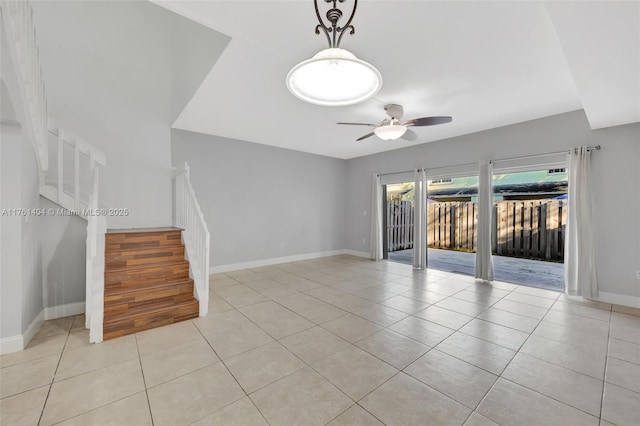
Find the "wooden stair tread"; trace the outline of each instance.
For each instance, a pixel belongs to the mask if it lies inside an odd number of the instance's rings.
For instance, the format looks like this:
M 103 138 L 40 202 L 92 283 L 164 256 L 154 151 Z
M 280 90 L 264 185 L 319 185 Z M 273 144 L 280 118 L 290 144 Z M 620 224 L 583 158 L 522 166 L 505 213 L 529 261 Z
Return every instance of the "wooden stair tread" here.
M 183 231 L 183 229 L 175 227 L 158 227 L 156 228 L 137 228 L 115 229 L 109 229 L 105 232 L 108 234 L 136 234 L 157 233 Z
M 168 293 L 159 293 L 157 299 L 153 293 L 135 295 L 129 294 L 125 295 L 125 300 L 120 300 L 116 299 L 109 303 L 105 303 L 104 313 L 105 323 L 116 322 L 120 319 L 154 317 L 157 311 L 167 308 L 177 308 L 181 304 L 194 301 L 193 291 L 184 292 L 177 288 L 178 291 L 171 291 Z M 137 300 L 135 296 L 141 296 Z M 198 308 L 195 312 L 198 313 Z
M 127 232 L 113 232 L 105 234 L 105 248 L 107 253 L 115 250 L 138 249 L 158 247 L 177 246 L 182 246 L 182 230 L 178 229 L 172 229 L 148 232 L 135 229 L 137 230 L 127 230 Z
M 168 251 L 172 251 L 176 249 L 184 248 L 184 244 L 176 244 L 172 245 L 156 246 L 132 247 L 117 249 L 111 248 L 113 249 L 106 250 L 106 255 L 115 256 L 117 252 L 120 256 L 124 255 L 129 255 L 138 254 L 142 255 L 149 254 L 160 254 Z
M 174 245 L 170 246 L 123 249 L 106 251 L 105 256 L 105 266 L 108 270 L 112 270 L 120 268 L 129 268 L 142 265 L 157 265 L 164 264 L 171 261 L 179 261 L 185 259 L 185 247 L 182 245 Z
M 178 286 L 185 284 L 189 284 L 193 285 L 193 280 L 189 278 L 166 282 L 154 282 L 142 284 L 132 287 L 111 287 L 109 288 L 105 287 L 105 297 L 146 291 L 152 291 L 158 289 L 163 289 L 167 287 Z
M 194 282 L 189 276 L 189 261 L 185 259 L 185 247 L 182 241 L 182 230 L 178 228 L 152 228 L 140 229 L 109 230 L 105 237 L 105 253 L 103 339 L 108 339 L 197 317 L 199 316 L 199 302 L 194 296 Z
M 152 316 L 159 313 L 166 312 L 186 307 L 196 307 L 196 315 L 198 312 L 199 304 L 198 300 L 192 297 L 191 300 L 183 301 L 167 305 L 152 305 L 129 309 L 127 312 L 110 315 L 109 316 L 105 315 L 103 323 L 105 327 L 111 324 L 136 318 Z
M 105 270 L 105 276 L 109 274 L 113 274 L 122 272 L 133 271 L 137 271 L 145 269 L 151 269 L 155 268 L 189 264 L 188 260 L 172 260 L 170 261 L 162 262 L 145 264 L 133 265 L 118 267 L 109 267 L 108 270 Z
M 199 317 L 199 302 L 195 299 L 190 300 L 167 307 L 157 308 L 152 311 L 147 310 L 144 314 L 130 315 L 121 315 L 107 322 L 105 321 L 103 327 L 103 337 L 105 340 L 122 336 L 153 328 Z

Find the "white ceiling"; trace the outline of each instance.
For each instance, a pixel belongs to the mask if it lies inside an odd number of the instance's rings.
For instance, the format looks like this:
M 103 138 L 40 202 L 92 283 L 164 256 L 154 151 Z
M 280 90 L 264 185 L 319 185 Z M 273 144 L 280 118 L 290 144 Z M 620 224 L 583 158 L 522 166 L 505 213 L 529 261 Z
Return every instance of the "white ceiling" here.
M 326 47 L 326 39 L 313 33 L 317 23 L 311 0 L 287 1 L 217 1 L 155 0 L 159 5 L 230 36 L 232 40 L 196 93 L 173 125 L 177 128 L 346 159 L 451 137 L 584 108 L 593 129 L 640 121 L 640 1 L 495 2 L 479 1 L 360 1 L 354 21 L 356 35 L 345 35 L 341 46 L 375 65 L 383 75 L 384 86 L 375 99 L 350 107 L 322 107 L 301 102 L 287 91 L 284 80 L 290 67 Z M 406 119 L 436 115 L 452 115 L 453 123 L 432 127 L 414 128 L 419 137 L 417 141 L 382 141 L 374 137 L 356 143 L 356 138 L 370 131 L 368 127 L 338 126 L 337 121 L 379 122 L 384 116 L 383 107 L 387 102 L 404 104 Z

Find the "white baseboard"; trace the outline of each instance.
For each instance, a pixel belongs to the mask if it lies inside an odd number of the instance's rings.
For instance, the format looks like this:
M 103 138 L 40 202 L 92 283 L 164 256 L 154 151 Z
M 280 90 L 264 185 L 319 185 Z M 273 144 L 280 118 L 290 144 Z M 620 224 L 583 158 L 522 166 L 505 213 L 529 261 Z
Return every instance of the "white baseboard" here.
M 23 350 L 24 346 L 23 341 L 23 335 L 15 335 L 17 336 L 12 336 L 0 339 L 0 355 L 6 354 Z
M 636 296 L 621 295 L 621 294 L 605 292 L 600 291 L 597 299 L 593 299 L 601 302 L 608 303 L 636 308 L 640 308 L 640 297 Z
M 370 253 L 368 252 L 359 251 L 346 249 L 347 250 L 343 250 L 343 254 L 351 255 L 353 256 L 365 258 L 370 258 Z
M 0 355 L 23 350 L 29 343 L 45 321 L 84 313 L 85 309 L 85 302 L 72 303 L 45 308 L 34 318 L 23 334 L 0 339 Z
M 78 302 L 61 305 L 50 307 L 48 307 L 43 310 L 44 314 L 44 320 L 50 320 L 75 315 L 81 314 L 85 312 L 85 303 L 83 300 L 82 302 Z
M 23 334 L 0 339 L 0 355 L 23 350 L 29 343 L 40 328 L 44 321 L 44 310 L 42 310 L 32 321 Z
M 237 270 L 254 268 L 304 260 L 348 254 L 356 256 L 360 256 L 360 252 L 341 249 L 342 250 L 337 250 L 304 254 L 275 258 L 265 259 L 253 261 L 210 267 L 210 274 L 228 272 Z M 362 257 L 369 257 L 368 253 Z
M 22 335 L 23 339 L 23 348 L 27 346 L 31 340 L 40 328 L 45 320 L 44 310 L 42 310 L 34 319 L 29 326 Z

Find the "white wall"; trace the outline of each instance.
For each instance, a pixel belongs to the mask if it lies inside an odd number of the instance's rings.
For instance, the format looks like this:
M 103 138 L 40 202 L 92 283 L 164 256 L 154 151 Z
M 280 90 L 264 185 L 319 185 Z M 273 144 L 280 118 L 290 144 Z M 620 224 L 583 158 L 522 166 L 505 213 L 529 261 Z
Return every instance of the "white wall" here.
M 21 218 L 17 216 L 1 215 L 0 220 L 0 338 L 6 338 L 22 334 L 22 282 Z M 20 161 L 16 161 L 21 157 L 21 128 L 17 121 L 14 125 L 2 122 L 0 130 L 0 211 L 19 207 L 21 203 L 20 184 Z
M 48 215 L 40 217 L 40 240 L 42 255 L 42 272 L 44 307 L 52 307 L 85 301 L 87 221 L 77 216 Z M 60 207 L 46 198 L 40 197 L 39 208 L 44 209 L 59 209 Z
M 22 274 L 21 278 L 22 288 L 22 332 L 24 333 L 35 318 L 39 315 L 43 308 L 42 259 L 42 253 L 40 243 L 40 216 L 24 216 L 21 221 L 21 256 Z M 21 198 L 20 207 L 34 210 L 39 207 L 39 169 L 35 152 L 30 141 L 26 136 L 26 132 L 22 132 L 21 145 Z
M 173 26 L 171 39 L 172 47 L 172 121 L 177 118 L 191 99 L 226 47 L 231 38 L 223 34 L 178 15 L 174 15 L 172 21 Z
M 33 210 L 38 207 L 38 169 L 34 151 L 30 142 L 23 133 L 20 125 L 15 121 L 12 125 L 3 120 L 0 131 L 0 211 L 6 209 L 10 212 L 0 218 L 0 309 L 1 313 L 0 324 L 0 339 L 11 338 L 18 338 L 21 346 L 24 342 L 21 336 L 39 315 L 43 308 L 41 265 L 41 252 L 39 242 L 39 217 L 13 213 L 10 209 L 22 209 Z
M 50 116 L 63 127 L 74 132 L 103 151 L 107 158 L 107 167 L 101 175 L 102 189 L 101 202 L 108 207 L 129 208 L 129 217 L 108 217 L 108 228 L 116 228 L 167 226 L 171 223 L 171 174 L 170 129 L 175 113 L 174 109 L 187 100 L 200 82 L 192 80 L 206 73 L 226 44 L 227 38 L 151 3 L 142 1 L 115 2 L 111 1 L 67 2 L 63 0 L 33 3 L 35 20 L 49 99 Z M 181 83 L 177 84 L 171 74 L 181 65 L 191 69 L 178 74 Z M 210 51 L 203 49 L 208 41 L 213 45 Z M 195 52 L 185 52 L 192 44 Z M 198 44 L 194 37 L 204 37 Z M 185 62 L 175 64 L 175 58 Z M 174 48 L 179 52 L 174 59 Z M 190 25 L 197 26 L 192 32 Z
M 459 137 L 344 161 L 234 140 L 177 130 L 173 131 L 172 154 L 174 165 L 186 160 L 191 164 L 194 185 L 212 235 L 212 266 L 217 266 L 339 249 L 369 252 L 371 174 L 406 171 L 418 167 L 434 168 L 476 162 L 482 159 L 499 159 L 560 151 L 579 145 L 601 145 L 603 150 L 593 153 L 594 214 L 600 290 L 608 294 L 640 297 L 640 281 L 636 279 L 636 271 L 640 269 L 640 170 L 637 166 L 640 155 L 640 123 L 592 131 L 582 110 Z
M 172 131 L 172 157 L 174 166 L 187 161 L 191 168 L 192 182 L 211 234 L 211 267 L 344 249 L 346 242 L 346 163 L 342 160 L 241 141 L 177 130 Z
M 35 324 L 43 308 L 41 270 L 41 253 L 38 239 L 39 221 L 37 217 L 10 214 L 0 216 L 0 332 L 1 352 L 19 350 L 31 337 L 33 332 L 39 324 Z M 2 98 L 0 116 L 0 208 L 5 209 L 34 209 L 38 207 L 38 169 L 35 152 L 20 124 L 24 121 L 23 110 L 19 97 L 18 87 L 3 28 L 0 32 L 0 94 Z
M 473 162 L 483 159 L 496 159 L 559 151 L 581 145 L 602 145 L 602 150 L 593 154 L 592 161 L 595 204 L 594 208 L 595 232 L 597 244 L 597 265 L 600 288 L 603 292 L 640 297 L 640 281 L 634 276 L 640 267 L 640 169 L 637 164 L 640 159 L 640 123 L 592 131 L 582 110 L 546 118 L 397 150 L 353 159 L 347 161 L 348 209 L 347 248 L 353 250 L 368 251 L 370 230 L 368 216 L 363 218 L 363 211 L 369 211 L 371 202 L 371 174 L 410 170 L 419 167 L 438 167 Z

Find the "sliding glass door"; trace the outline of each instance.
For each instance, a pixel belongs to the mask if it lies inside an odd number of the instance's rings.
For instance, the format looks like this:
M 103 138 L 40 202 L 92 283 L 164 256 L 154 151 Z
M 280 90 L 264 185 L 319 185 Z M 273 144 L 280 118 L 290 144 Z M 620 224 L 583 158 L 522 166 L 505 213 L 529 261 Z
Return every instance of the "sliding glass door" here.
M 487 239 L 483 248 L 478 248 L 478 201 L 480 179 L 476 168 L 470 165 L 442 168 L 438 170 L 426 170 L 426 186 L 420 174 L 407 172 L 384 176 L 382 203 L 382 234 L 383 258 L 412 265 L 420 269 L 425 261 L 413 258 L 423 256 L 426 247 L 427 268 L 476 276 L 476 251 L 487 254 L 490 250 L 493 256 L 493 276 L 497 280 L 557 290 L 563 290 L 563 268 L 568 186 L 567 173 L 562 161 L 554 157 L 548 163 L 532 164 L 531 158 L 525 157 L 517 160 L 502 160 L 494 170 L 492 181 L 488 179 L 489 185 L 485 211 L 491 210 L 491 220 L 487 217 L 483 231 Z M 424 199 L 416 201 L 416 192 L 424 195 Z M 418 211 L 423 211 L 422 219 L 416 217 Z M 416 236 L 416 229 L 421 229 L 420 234 Z M 421 185 L 416 190 L 416 181 Z M 418 240 L 422 247 L 417 249 Z
M 427 181 L 427 201 L 426 205 L 427 221 L 427 264 L 429 268 L 469 275 L 474 275 L 477 234 L 477 213 L 478 179 L 477 174 L 450 178 L 430 177 Z
M 564 246 L 567 210 L 567 200 L 568 182 L 566 168 L 545 168 L 518 172 L 495 172 L 493 178 L 494 202 L 492 233 L 492 248 L 495 280 L 499 280 L 562 291 L 564 279 Z
M 384 202 L 383 210 L 385 218 L 385 225 L 383 245 L 384 247 L 384 258 L 389 260 L 408 264 L 412 264 L 414 251 L 414 221 L 415 217 L 414 196 L 414 182 L 401 182 L 403 183 L 388 184 L 383 186 Z

